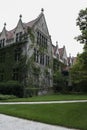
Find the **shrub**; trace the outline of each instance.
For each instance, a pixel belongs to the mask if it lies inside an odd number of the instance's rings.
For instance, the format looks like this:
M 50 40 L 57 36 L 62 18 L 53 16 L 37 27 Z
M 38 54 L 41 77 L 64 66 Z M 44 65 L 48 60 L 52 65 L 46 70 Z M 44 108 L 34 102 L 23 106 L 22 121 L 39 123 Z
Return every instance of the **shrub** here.
M 68 87 L 68 83 L 67 78 L 60 73 L 61 72 L 56 72 L 53 77 L 53 84 L 54 82 L 53 86 L 54 92 L 61 92 L 66 93 L 68 90 L 69 92 Z
M 2 100 L 13 99 L 17 97 L 13 95 L 6 95 L 0 94 L 0 100 Z
M 14 81 L 10 81 L 6 82 L 0 83 L 0 93 L 3 94 L 14 95 L 18 97 L 23 97 L 24 93 L 24 86 L 19 83 L 20 82 Z
M 74 88 L 73 86 L 74 90 L 74 91 L 78 92 L 82 92 L 87 93 L 87 80 L 82 80 L 77 83 L 74 83 Z

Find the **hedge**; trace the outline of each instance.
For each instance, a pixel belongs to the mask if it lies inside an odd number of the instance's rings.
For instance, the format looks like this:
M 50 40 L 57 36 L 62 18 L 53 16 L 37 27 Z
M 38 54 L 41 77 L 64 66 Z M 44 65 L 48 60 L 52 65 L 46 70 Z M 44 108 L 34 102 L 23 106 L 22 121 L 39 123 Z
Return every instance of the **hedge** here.
M 77 92 L 80 92 L 87 93 L 87 80 L 83 80 L 77 83 L 74 83 L 73 86 L 73 90 Z
M 9 81 L 7 82 L 0 82 L 0 94 L 13 95 L 17 96 L 18 97 L 23 97 L 24 95 L 24 86 L 22 85 L 17 81 Z

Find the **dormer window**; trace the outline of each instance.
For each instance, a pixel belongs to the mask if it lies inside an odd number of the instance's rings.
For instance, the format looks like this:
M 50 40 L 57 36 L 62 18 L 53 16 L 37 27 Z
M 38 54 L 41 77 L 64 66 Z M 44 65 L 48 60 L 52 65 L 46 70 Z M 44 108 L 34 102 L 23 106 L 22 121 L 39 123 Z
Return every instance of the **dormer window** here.
M 5 39 L 1 39 L 0 42 L 0 48 L 3 47 L 4 47 L 5 43 Z
M 16 42 L 20 42 L 22 39 L 22 32 L 18 32 L 20 33 L 16 33 Z

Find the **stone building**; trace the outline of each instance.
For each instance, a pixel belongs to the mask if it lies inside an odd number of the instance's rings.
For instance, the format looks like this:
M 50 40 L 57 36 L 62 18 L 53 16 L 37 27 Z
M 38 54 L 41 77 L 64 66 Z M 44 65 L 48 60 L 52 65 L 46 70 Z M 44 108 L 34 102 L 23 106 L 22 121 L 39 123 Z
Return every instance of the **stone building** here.
M 33 87 L 40 88 L 41 92 L 42 90 L 46 90 L 46 91 L 53 86 L 53 79 L 52 75 L 53 71 L 53 65 L 52 48 L 52 44 L 51 37 L 50 37 L 48 29 L 43 11 L 43 9 L 42 8 L 40 15 L 35 19 L 27 23 L 22 22 L 22 16 L 21 14 L 17 25 L 14 29 L 13 29 L 9 31 L 6 30 L 6 24 L 5 22 L 4 27 L 1 33 L 0 34 L 0 81 L 17 80 L 21 83 L 28 87 Z
M 53 69 L 54 71 L 58 70 L 62 72 L 64 70 L 66 70 L 64 69 L 68 67 L 68 63 L 67 54 L 65 46 L 64 45 L 61 49 L 60 47 L 59 49 L 58 42 L 56 42 L 56 45 L 51 44 L 53 45 L 52 46 L 53 60 Z

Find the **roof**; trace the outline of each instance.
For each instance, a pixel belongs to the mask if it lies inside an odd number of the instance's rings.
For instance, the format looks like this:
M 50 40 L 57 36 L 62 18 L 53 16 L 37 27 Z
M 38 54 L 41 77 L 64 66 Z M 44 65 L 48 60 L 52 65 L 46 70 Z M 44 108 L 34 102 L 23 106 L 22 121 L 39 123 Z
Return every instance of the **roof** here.
M 58 48 L 59 53 L 60 57 L 61 60 L 63 55 L 64 50 L 64 46 L 63 48 Z M 57 48 L 58 47 L 52 44 L 53 50 L 53 54 L 56 55 Z
M 13 38 L 15 30 L 16 29 L 14 29 L 10 31 L 6 31 L 7 40 L 8 39 L 9 39 Z
M 41 12 L 39 16 L 35 19 L 27 23 L 22 23 L 24 31 L 25 30 L 26 31 L 29 26 L 31 29 L 42 16 L 44 14 Z M 15 28 L 9 31 L 8 32 L 5 28 L 6 34 L 7 39 L 12 39 L 14 36 L 15 31 L 17 27 L 17 25 Z M 0 32 L 0 34 L 1 34 L 1 33 Z

